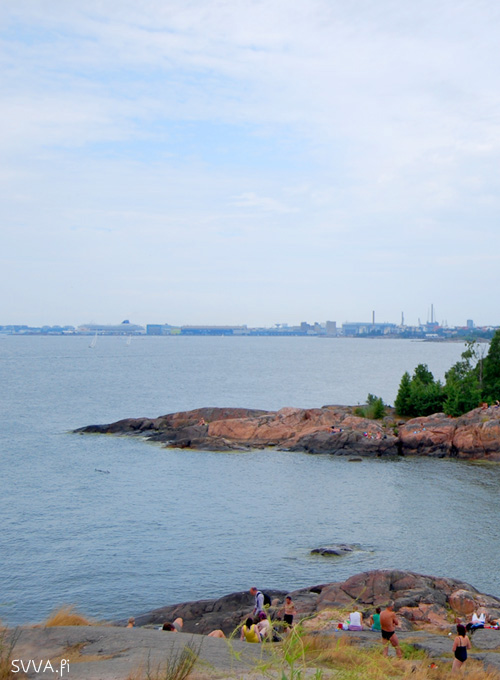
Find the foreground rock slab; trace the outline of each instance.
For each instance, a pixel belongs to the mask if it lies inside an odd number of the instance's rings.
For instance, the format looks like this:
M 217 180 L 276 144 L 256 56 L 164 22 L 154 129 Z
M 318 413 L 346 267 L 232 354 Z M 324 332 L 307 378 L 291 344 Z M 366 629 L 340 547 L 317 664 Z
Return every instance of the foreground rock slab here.
M 199 650 L 199 661 L 195 667 L 196 672 L 204 671 L 204 677 L 208 677 L 215 671 L 221 671 L 228 677 L 241 677 L 241 674 L 254 668 L 263 659 L 267 659 L 266 651 L 259 645 L 248 645 L 237 640 L 231 641 L 231 647 L 226 640 L 182 633 L 173 634 L 162 631 L 139 628 L 130 629 L 107 626 L 76 626 L 72 627 L 24 628 L 18 630 L 19 637 L 15 646 L 13 656 L 19 667 L 21 659 L 25 667 L 31 661 L 27 677 L 31 680 L 45 680 L 50 677 L 72 680 L 125 680 L 140 671 L 145 675 L 149 659 L 150 668 L 154 669 L 168 658 L 174 658 L 187 644 L 191 644 L 195 650 Z M 69 673 L 66 665 L 61 669 L 61 659 L 69 659 Z M 46 662 L 51 662 L 54 672 L 50 672 Z M 32 670 L 39 667 L 38 672 Z
M 204 408 L 161 416 L 157 418 L 129 418 L 109 424 L 85 426 L 74 431 L 81 434 L 107 434 L 140 436 L 147 440 L 162 443 L 169 447 L 222 451 L 244 449 L 278 447 L 282 450 L 307 452 L 315 454 L 376 456 L 419 455 L 500 461 L 500 407 L 478 408 L 458 418 L 451 418 L 442 413 L 406 421 L 397 418 L 393 412 L 382 420 L 376 421 L 356 416 L 352 407 L 342 406 L 325 406 L 314 409 L 284 408 L 278 411 L 267 411 L 239 408 Z

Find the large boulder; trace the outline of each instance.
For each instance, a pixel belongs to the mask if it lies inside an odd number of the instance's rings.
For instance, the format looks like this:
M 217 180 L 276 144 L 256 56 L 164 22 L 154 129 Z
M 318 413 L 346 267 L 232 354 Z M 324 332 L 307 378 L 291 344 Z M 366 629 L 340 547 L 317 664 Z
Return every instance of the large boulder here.
M 135 622 L 137 626 L 161 625 L 167 621 L 173 622 L 178 616 L 184 620 L 183 632 L 205 634 L 220 628 L 228 637 L 232 634 L 247 616 L 251 614 L 254 604 L 254 597 L 247 591 L 242 591 L 224 596 L 220 598 L 186 602 L 162 607 L 135 617 Z M 287 591 L 265 589 L 266 594 L 283 602 Z M 118 621 L 116 625 L 126 625 L 126 621 Z
M 367 617 L 374 612 L 377 606 L 384 607 L 390 599 L 394 601 L 401 631 L 427 627 L 449 629 L 453 624 L 456 615 L 463 616 L 480 608 L 496 619 L 500 614 L 500 599 L 480 593 L 469 584 L 455 579 L 439 578 L 401 570 L 375 570 L 354 575 L 345 581 L 319 585 L 290 592 L 298 613 L 298 618 L 321 619 L 322 623 L 331 619 L 333 624 L 342 619 L 351 611 L 361 609 Z M 245 617 L 253 610 L 253 597 L 246 591 L 211 600 L 196 601 L 163 607 L 136 617 L 136 624 L 142 626 L 162 623 L 180 616 L 184 619 L 184 631 L 206 633 L 219 627 L 228 635 L 235 631 Z M 281 606 L 288 591 L 264 590 L 273 598 L 277 598 Z M 119 621 L 117 625 L 125 625 L 127 621 Z M 277 609 L 273 608 L 271 612 L 276 616 Z
M 500 461 L 500 408 L 496 406 L 486 408 L 477 408 L 458 418 L 451 418 L 442 413 L 420 418 L 411 419 L 399 427 L 399 436 L 401 453 L 407 455 L 426 455 L 440 457 L 450 456 L 462 458 L 479 458 Z

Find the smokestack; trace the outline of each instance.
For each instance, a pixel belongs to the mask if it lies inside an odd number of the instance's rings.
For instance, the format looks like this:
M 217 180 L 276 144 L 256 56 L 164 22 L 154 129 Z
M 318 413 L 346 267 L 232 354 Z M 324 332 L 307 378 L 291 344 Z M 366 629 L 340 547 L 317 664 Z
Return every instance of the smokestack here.
M 375 311 L 372 311 L 372 325 L 375 325 Z

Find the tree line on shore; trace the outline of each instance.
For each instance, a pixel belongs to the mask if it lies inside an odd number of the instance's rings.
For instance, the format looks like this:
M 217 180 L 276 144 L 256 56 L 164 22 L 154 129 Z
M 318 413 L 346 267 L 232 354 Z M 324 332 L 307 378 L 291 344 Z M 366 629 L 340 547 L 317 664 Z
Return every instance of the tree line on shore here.
M 459 361 L 454 364 L 445 374 L 445 383 L 435 379 L 432 373 L 425 364 L 420 364 L 416 367 L 412 376 L 406 371 L 402 377 L 395 403 L 395 410 L 398 415 L 414 417 L 430 415 L 441 411 L 450 416 L 456 417 L 468 412 L 484 403 L 491 404 L 500 401 L 500 330 L 497 330 L 491 341 L 488 352 L 484 355 L 484 346 L 473 340 L 468 341 Z

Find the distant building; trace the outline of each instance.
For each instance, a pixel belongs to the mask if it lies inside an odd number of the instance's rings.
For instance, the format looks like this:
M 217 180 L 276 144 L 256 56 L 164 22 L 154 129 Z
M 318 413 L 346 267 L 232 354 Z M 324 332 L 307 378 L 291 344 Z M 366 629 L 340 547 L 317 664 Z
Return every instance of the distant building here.
M 350 336 L 375 335 L 379 336 L 384 335 L 395 334 L 399 332 L 398 326 L 393 323 L 381 323 L 359 322 L 347 322 L 342 325 L 343 336 Z
M 243 335 L 249 333 L 247 326 L 182 326 L 180 329 L 181 335 L 213 335 L 217 336 L 226 335 Z
M 180 328 L 166 324 L 148 324 L 146 327 L 146 334 L 149 335 L 161 336 L 176 335 L 180 335 Z
M 335 321 L 326 321 L 325 327 L 326 333 L 326 335 L 331 336 L 337 336 L 337 325 Z
M 128 321 L 125 321 L 120 324 L 113 325 L 111 324 L 85 324 L 78 327 L 77 332 L 81 334 L 88 334 L 97 333 L 101 335 L 136 335 L 145 333 L 145 328 L 139 325 L 132 324 Z

